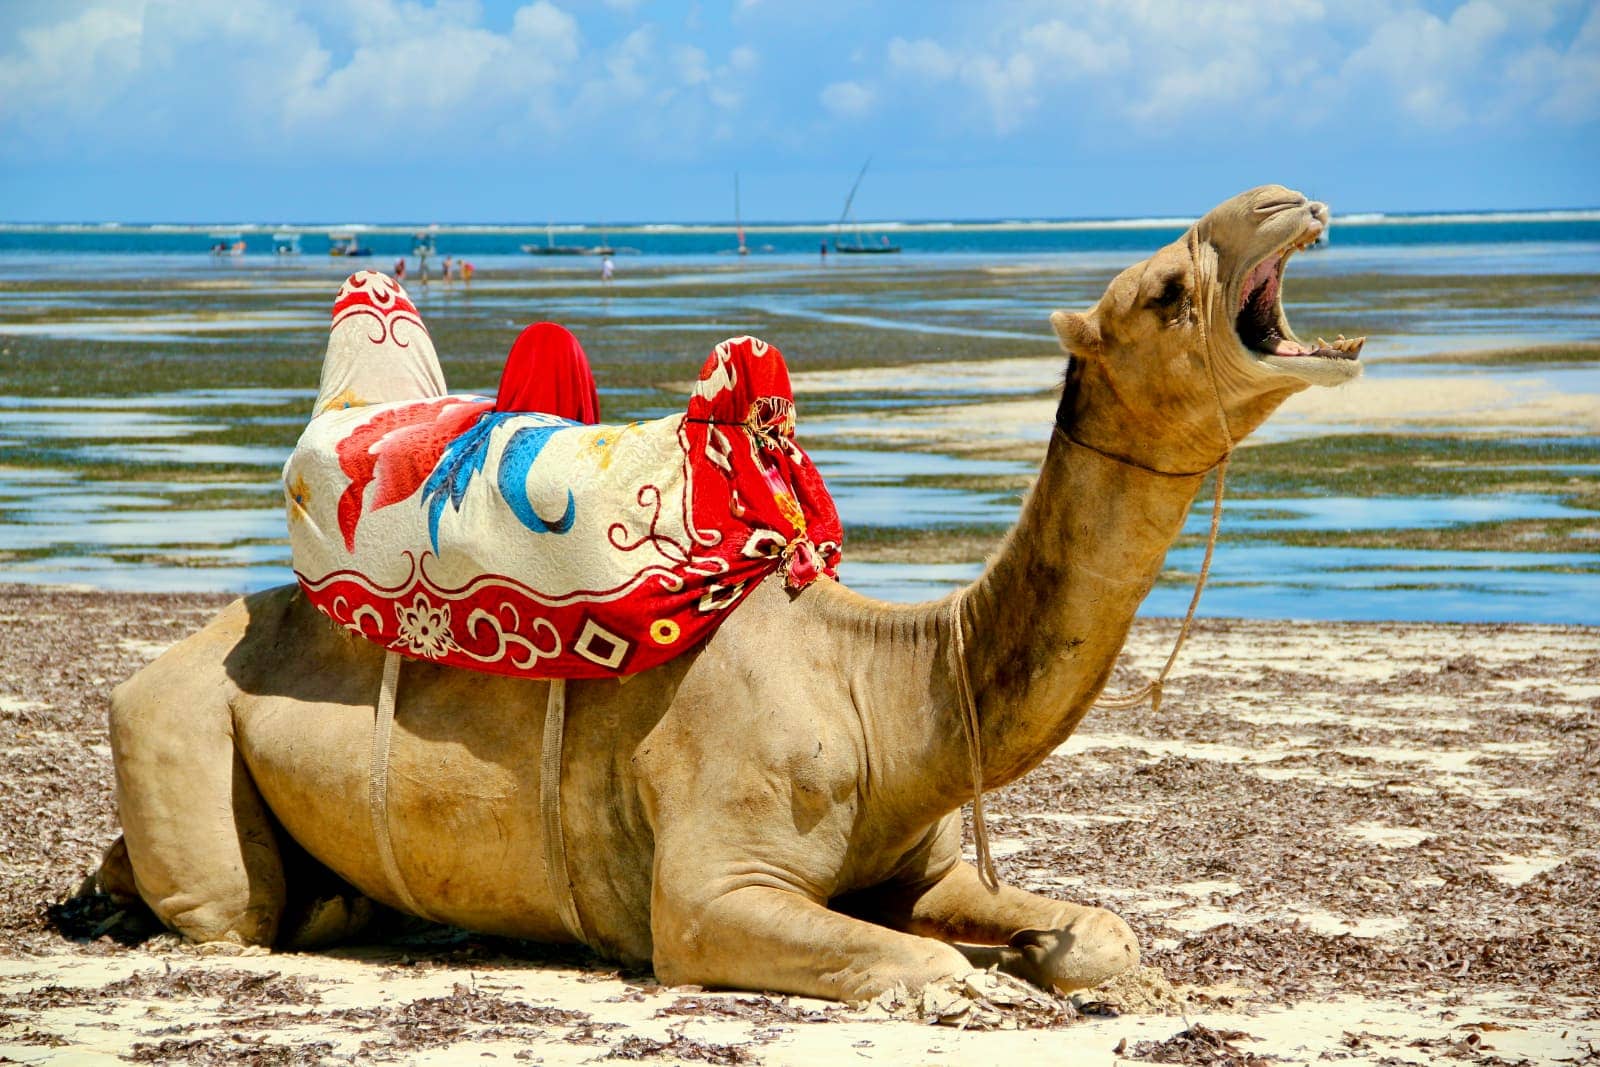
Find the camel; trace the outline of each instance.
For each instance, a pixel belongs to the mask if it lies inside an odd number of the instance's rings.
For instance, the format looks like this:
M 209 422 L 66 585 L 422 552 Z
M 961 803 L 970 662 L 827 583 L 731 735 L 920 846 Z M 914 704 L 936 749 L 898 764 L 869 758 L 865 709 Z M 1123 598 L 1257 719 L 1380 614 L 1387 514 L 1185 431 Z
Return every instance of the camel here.
M 961 856 L 963 802 L 972 796 L 974 750 L 983 789 L 999 788 L 1033 769 L 1071 734 L 1105 687 L 1138 607 L 1150 589 L 1206 475 L 1291 393 L 1357 376 L 1361 340 L 1304 345 L 1292 334 L 1279 298 L 1285 262 L 1327 227 L 1327 207 L 1277 185 L 1229 198 L 1171 244 L 1117 275 L 1091 310 L 1050 316 L 1068 362 L 1054 434 L 1016 525 L 975 583 L 938 603 L 881 604 L 827 579 L 793 594 L 770 578 L 700 647 L 634 677 L 568 683 L 560 814 L 581 938 L 563 920 L 547 865 L 538 803 L 545 682 L 404 661 L 388 762 L 388 827 L 411 907 L 389 882 L 368 816 L 369 759 L 384 652 L 313 611 L 296 585 L 244 597 L 114 690 L 109 718 L 122 837 L 106 856 L 99 879 L 108 892 L 139 895 L 169 928 L 194 941 L 282 947 L 321 944 L 353 933 L 374 902 L 470 930 L 548 942 L 583 941 L 605 957 L 653 969 L 661 983 L 781 992 L 854 1002 L 994 968 L 1058 992 L 1092 987 L 1137 964 L 1135 935 L 1113 912 L 990 884 Z

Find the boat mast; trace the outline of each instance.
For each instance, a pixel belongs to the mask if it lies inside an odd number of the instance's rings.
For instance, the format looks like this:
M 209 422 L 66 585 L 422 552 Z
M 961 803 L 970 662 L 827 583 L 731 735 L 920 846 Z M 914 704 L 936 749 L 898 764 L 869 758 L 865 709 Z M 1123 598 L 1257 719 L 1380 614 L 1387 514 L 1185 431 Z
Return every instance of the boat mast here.
M 837 233 L 849 216 L 854 197 L 871 163 L 871 157 L 869 156 L 860 171 L 846 199 L 839 221 L 836 225 L 835 244 L 837 248 Z M 862 247 L 862 240 L 859 224 L 856 228 L 857 247 Z
M 734 177 L 735 211 L 736 228 L 738 243 L 737 251 L 739 255 L 748 255 L 740 210 L 739 175 L 736 170 Z

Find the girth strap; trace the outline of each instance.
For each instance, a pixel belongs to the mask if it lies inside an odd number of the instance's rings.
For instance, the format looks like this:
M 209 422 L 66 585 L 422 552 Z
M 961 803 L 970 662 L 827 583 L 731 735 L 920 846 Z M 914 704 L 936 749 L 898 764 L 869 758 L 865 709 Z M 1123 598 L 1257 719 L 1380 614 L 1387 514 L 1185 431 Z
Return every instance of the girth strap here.
M 424 918 L 432 918 L 413 897 L 401 873 L 392 847 L 387 804 L 390 747 L 401 658 L 397 652 L 387 651 L 385 657 L 382 678 L 376 710 L 370 762 L 369 791 L 371 821 L 381 866 L 390 890 L 406 911 Z
M 550 680 L 541 756 L 539 800 L 544 832 L 545 858 L 549 881 L 562 923 L 573 937 L 582 944 L 588 941 L 574 898 L 561 818 L 560 796 L 564 724 L 566 708 L 566 680 L 558 678 Z

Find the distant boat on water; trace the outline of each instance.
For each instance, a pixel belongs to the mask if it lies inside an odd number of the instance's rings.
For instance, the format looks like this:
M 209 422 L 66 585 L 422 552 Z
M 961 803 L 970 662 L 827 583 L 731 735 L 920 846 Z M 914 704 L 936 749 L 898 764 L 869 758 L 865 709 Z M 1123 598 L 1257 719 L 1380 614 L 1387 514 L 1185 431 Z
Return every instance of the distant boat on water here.
M 766 252 L 772 252 L 776 250 L 772 244 L 764 244 L 753 250 L 748 246 L 742 221 L 740 197 L 739 174 L 735 171 L 734 180 L 734 204 L 735 226 L 737 238 L 737 246 L 733 249 L 719 249 L 716 254 L 735 254 L 742 257 L 747 256 L 753 251 Z M 620 249 L 624 252 L 635 251 L 631 249 Z
M 739 189 L 739 176 L 736 170 L 734 177 L 735 222 L 737 237 L 737 254 L 744 257 L 749 253 L 742 224 Z
M 735 256 L 749 256 L 751 247 L 744 242 L 744 219 L 739 212 L 739 171 L 733 171 L 733 227 L 734 233 L 739 235 L 739 248 L 718 248 L 717 252 L 718 256 L 727 256 L 731 254 Z M 763 245 L 753 251 L 775 251 L 772 245 Z
M 278 256 L 297 256 L 301 255 L 300 235 L 295 232 L 284 231 L 273 234 L 274 248 L 274 254 Z
M 839 220 L 836 224 L 833 245 L 835 251 L 842 254 L 892 254 L 901 252 L 901 246 L 891 243 L 887 236 L 882 236 L 878 244 L 865 243 L 860 225 L 855 224 L 855 245 L 840 243 L 839 232 L 847 221 L 854 222 L 851 212 L 854 198 L 871 162 L 870 156 L 864 164 L 847 197 Z
M 210 248 L 210 254 L 214 256 L 242 256 L 246 250 L 246 244 L 241 233 L 234 231 L 227 232 L 215 233 L 210 235 L 213 242 Z
M 572 256 L 592 254 L 598 253 L 585 246 L 563 244 L 558 246 L 553 239 L 553 225 L 546 225 L 547 241 L 546 245 L 530 244 L 524 244 L 520 246 L 524 253 L 539 255 L 557 255 Z
M 368 247 L 361 245 L 356 234 L 349 232 L 333 232 L 328 234 L 330 242 L 329 256 L 356 257 L 366 257 L 372 255 L 372 250 Z
M 546 225 L 547 242 L 544 246 L 534 243 L 524 244 L 520 246 L 524 253 L 536 255 L 565 256 L 581 256 L 585 255 L 604 256 L 626 253 L 639 253 L 637 248 L 615 247 L 611 246 L 604 231 L 602 231 L 600 244 L 592 246 L 563 244 L 555 244 L 553 237 L 553 225 Z

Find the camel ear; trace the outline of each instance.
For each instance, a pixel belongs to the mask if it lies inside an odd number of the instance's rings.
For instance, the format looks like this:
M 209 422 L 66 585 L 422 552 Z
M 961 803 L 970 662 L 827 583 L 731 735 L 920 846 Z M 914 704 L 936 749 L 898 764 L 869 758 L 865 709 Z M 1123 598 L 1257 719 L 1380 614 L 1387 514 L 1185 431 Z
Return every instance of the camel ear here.
M 1056 311 L 1049 318 L 1064 350 L 1073 355 L 1088 359 L 1098 359 L 1102 353 L 1102 338 L 1097 325 L 1085 314 Z

